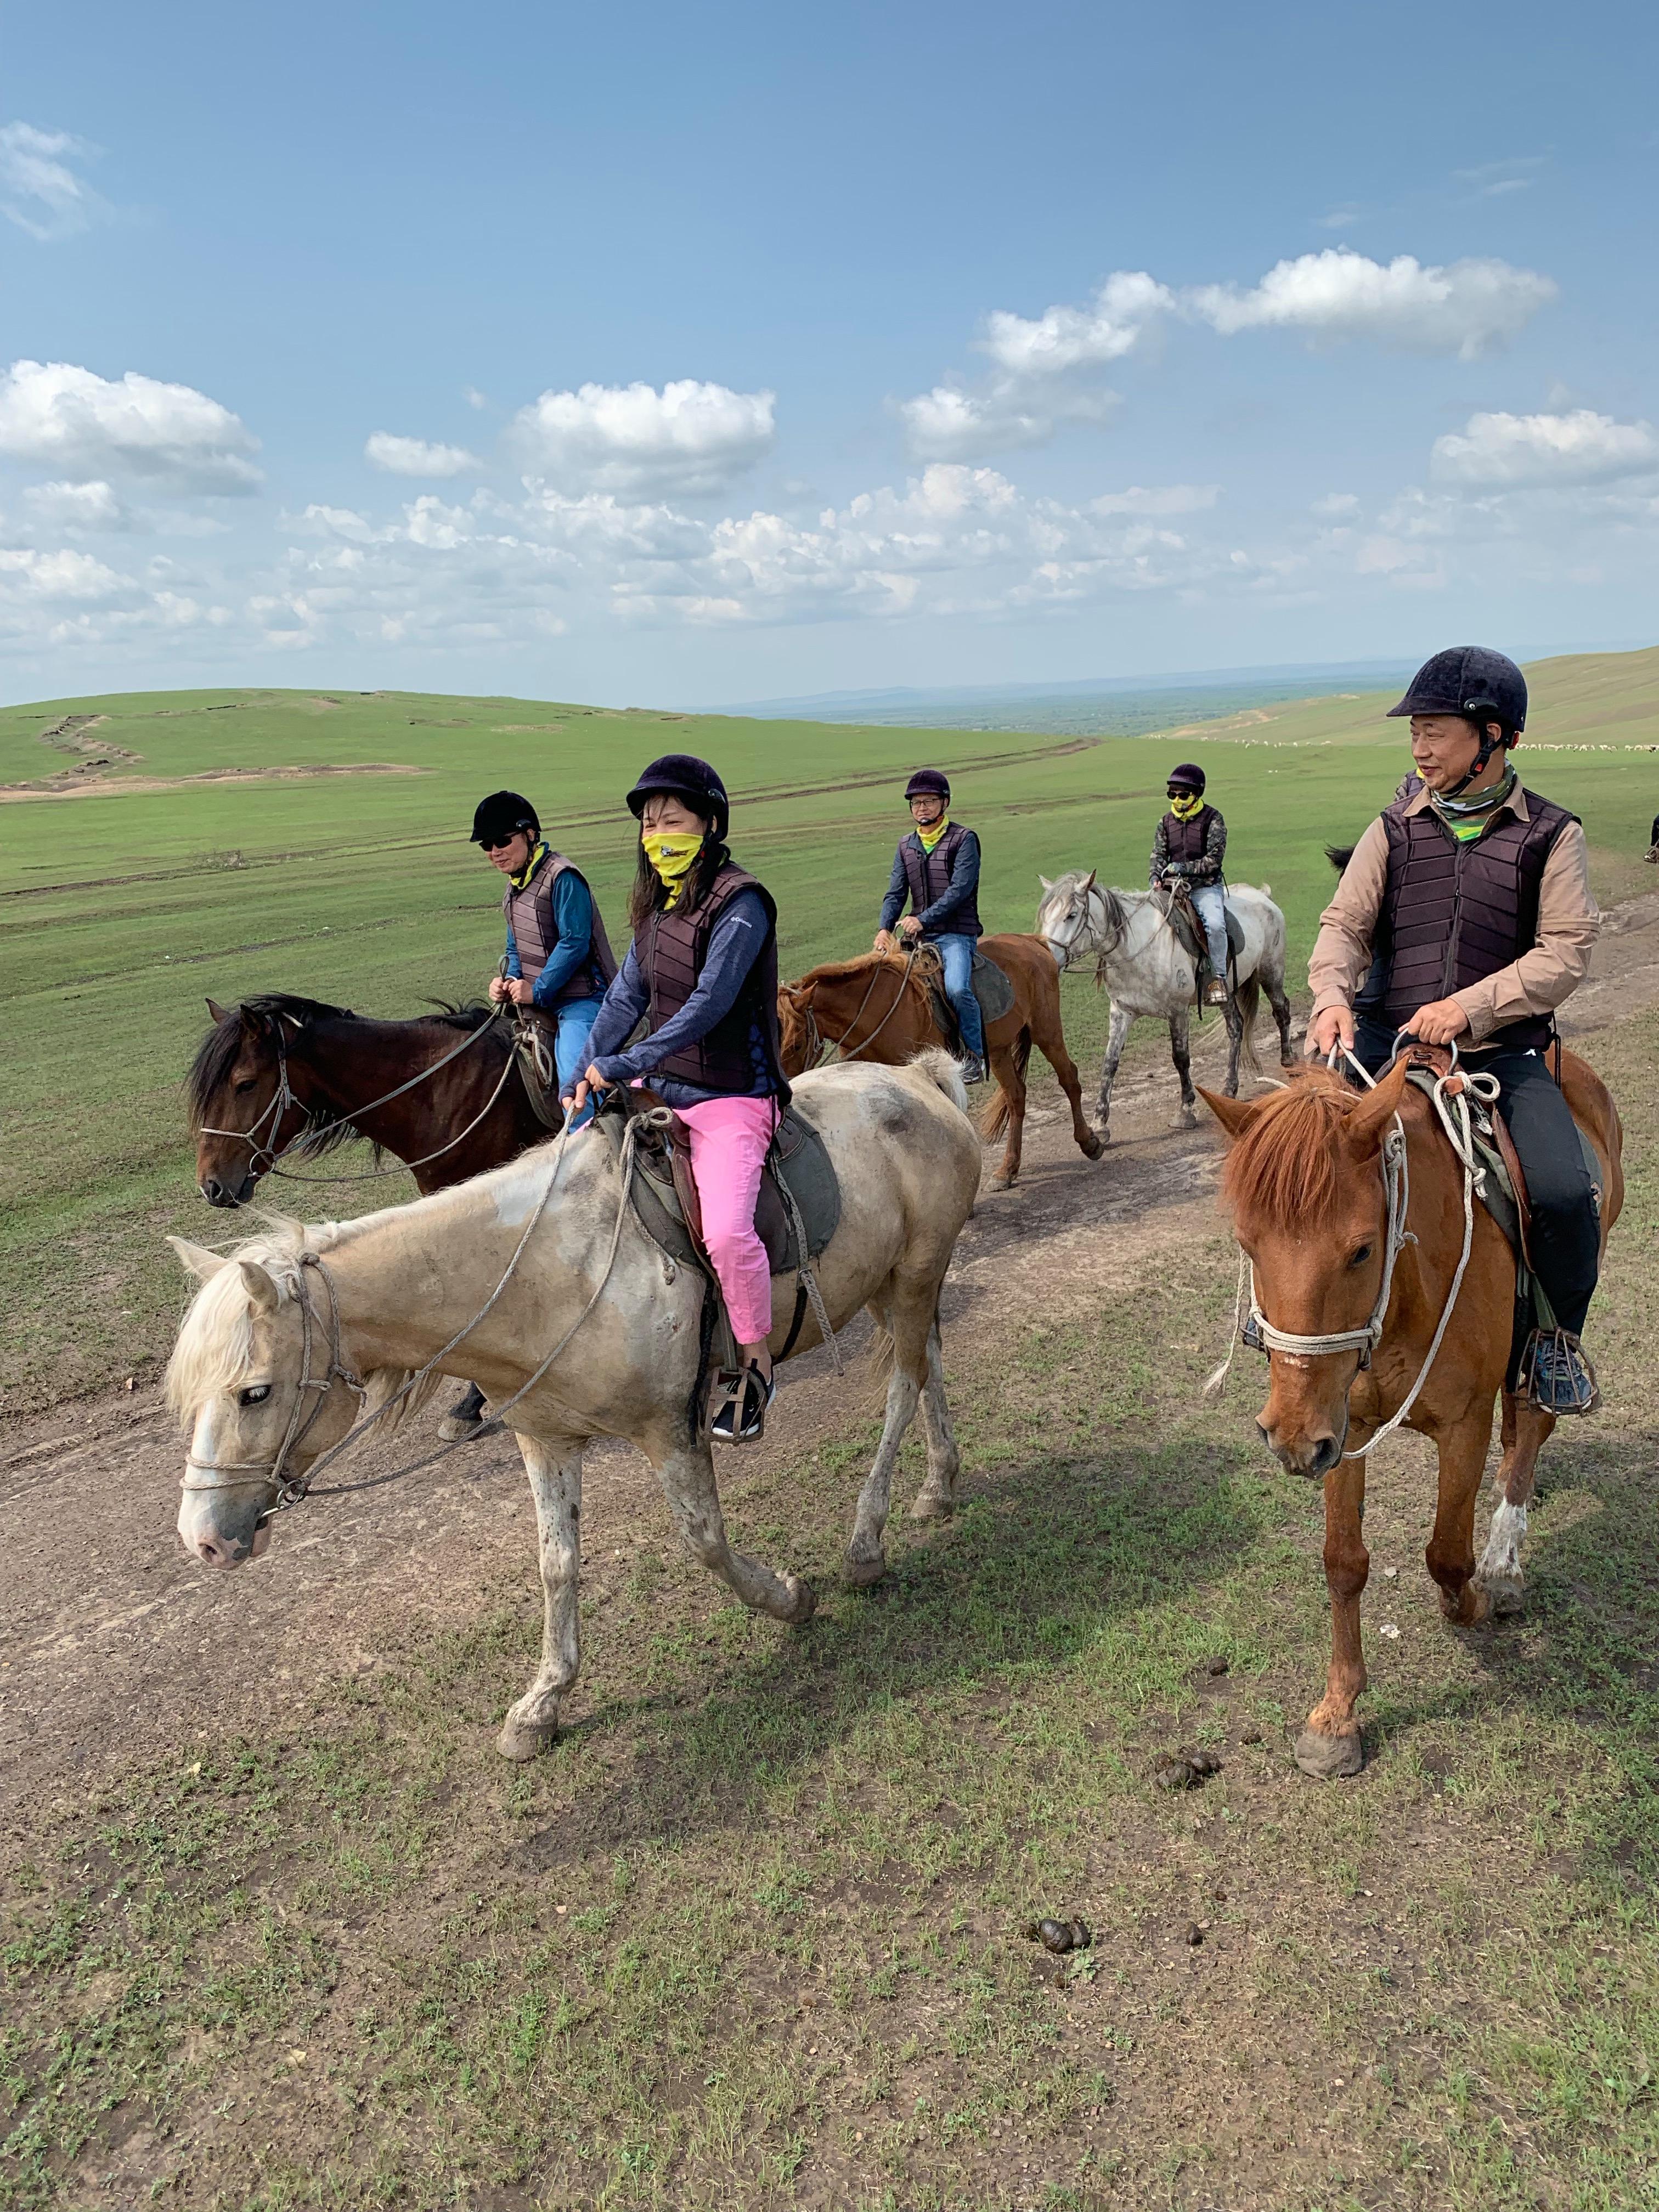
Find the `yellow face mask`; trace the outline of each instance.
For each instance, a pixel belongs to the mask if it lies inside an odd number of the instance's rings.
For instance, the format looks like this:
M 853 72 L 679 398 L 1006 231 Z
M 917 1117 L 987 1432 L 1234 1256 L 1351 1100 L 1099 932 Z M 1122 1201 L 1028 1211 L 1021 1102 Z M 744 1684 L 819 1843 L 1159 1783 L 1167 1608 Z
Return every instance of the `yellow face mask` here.
M 652 832 L 642 835 L 641 846 L 649 865 L 668 888 L 667 905 L 672 907 L 683 891 L 685 879 L 703 847 L 704 838 L 701 834 Z
M 937 822 L 927 827 L 917 826 L 917 834 L 925 851 L 931 854 L 951 824 L 948 811 L 940 817 Z
M 1203 803 L 1201 795 L 1193 793 L 1187 793 L 1170 799 L 1170 810 L 1178 820 L 1189 820 L 1199 811 Z

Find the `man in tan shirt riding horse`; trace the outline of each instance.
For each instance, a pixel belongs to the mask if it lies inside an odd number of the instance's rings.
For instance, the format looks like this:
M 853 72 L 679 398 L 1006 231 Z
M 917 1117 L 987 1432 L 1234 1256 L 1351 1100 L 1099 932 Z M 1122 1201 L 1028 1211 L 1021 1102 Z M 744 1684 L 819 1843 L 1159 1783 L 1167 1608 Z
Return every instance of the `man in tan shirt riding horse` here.
M 1583 979 L 1601 919 L 1589 888 L 1584 832 L 1576 816 L 1520 784 L 1510 757 L 1527 718 L 1526 680 L 1514 662 L 1489 648 L 1466 647 L 1439 653 L 1425 665 L 1390 715 L 1409 718 L 1418 787 L 1407 785 L 1360 839 L 1326 910 L 1309 967 L 1315 1002 L 1306 1050 L 1321 1057 L 1344 1045 L 1374 1074 L 1393 1054 L 1397 1033 L 1458 1049 L 1464 1059 L 1498 1077 L 1498 1104 L 1529 1185 L 1533 1267 L 1559 1328 L 1535 1333 L 1524 1362 L 1535 1401 L 1554 1413 L 1589 1412 L 1599 1400 L 1593 1373 L 1578 1342 L 1599 1267 L 1599 1201 L 1569 1108 L 1547 1062 L 1556 1009 Z

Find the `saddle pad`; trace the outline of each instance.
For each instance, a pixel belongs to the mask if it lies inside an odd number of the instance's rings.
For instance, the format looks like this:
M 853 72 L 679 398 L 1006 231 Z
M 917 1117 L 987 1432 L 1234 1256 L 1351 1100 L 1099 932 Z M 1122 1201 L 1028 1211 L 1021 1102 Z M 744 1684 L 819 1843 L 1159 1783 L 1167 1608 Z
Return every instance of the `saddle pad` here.
M 972 986 L 986 1024 L 994 1024 L 1012 1011 L 1016 997 L 1015 987 L 1006 973 L 988 957 L 975 950 L 971 969 Z
M 781 1171 L 805 1227 L 808 1261 L 817 1261 L 833 1237 L 842 1215 L 839 1183 L 819 1133 L 793 1105 L 786 1111 L 770 1152 L 757 1199 L 756 1222 L 774 1276 L 793 1272 L 802 1264 L 789 1212 L 775 1181 Z M 681 1264 L 704 1265 L 700 1234 L 694 1239 L 668 1149 L 641 1146 L 635 1155 L 638 1169 L 632 1194 L 635 1213 L 659 1246 Z
M 1172 902 L 1166 915 L 1182 948 L 1195 964 L 1200 964 L 1208 958 L 1207 939 L 1195 935 L 1186 906 L 1181 902 Z M 1237 915 L 1229 905 L 1224 910 L 1227 940 L 1231 956 L 1235 962 L 1244 948 L 1244 929 Z

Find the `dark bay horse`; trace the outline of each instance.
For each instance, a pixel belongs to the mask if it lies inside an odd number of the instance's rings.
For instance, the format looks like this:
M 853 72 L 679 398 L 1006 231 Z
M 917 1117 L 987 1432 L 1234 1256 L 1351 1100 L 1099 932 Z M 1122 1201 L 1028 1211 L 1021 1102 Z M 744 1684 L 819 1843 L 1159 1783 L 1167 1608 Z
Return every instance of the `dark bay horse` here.
M 778 1004 L 784 1070 L 793 1079 L 835 1047 L 843 1057 L 899 1066 L 926 1048 L 955 1042 L 943 1034 L 935 1014 L 935 994 L 940 983 L 939 957 L 925 946 L 916 953 L 866 954 L 848 961 L 822 965 L 780 990 Z M 988 1059 L 999 1095 L 983 1114 L 981 1133 L 989 1139 L 1006 1135 L 1003 1158 L 991 1181 L 994 1188 L 1010 1188 L 1020 1170 L 1026 1102 L 1026 1070 L 1034 1042 L 1049 1061 L 1070 1102 L 1075 1140 L 1088 1158 L 1097 1158 L 1104 1147 L 1084 1116 L 1079 1078 L 1064 1040 L 1060 1015 L 1058 966 L 1042 939 L 1028 934 L 1002 934 L 981 938 L 979 949 L 1008 977 L 1016 995 L 1012 1011 L 986 1027 Z
M 1370 1571 L 1362 1531 L 1367 1447 L 1409 1402 L 1404 1425 L 1432 1438 L 1438 1455 L 1438 1499 L 1425 1560 L 1447 1619 L 1463 1626 L 1520 1606 L 1520 1552 L 1540 1450 L 1556 1419 L 1506 1388 L 1517 1272 L 1507 1238 L 1481 1204 L 1474 1203 L 1466 1265 L 1443 1342 L 1433 1351 L 1465 1249 L 1466 1172 L 1429 1097 L 1408 1080 L 1405 1058 L 1371 1090 L 1361 1092 L 1322 1068 L 1310 1070 L 1270 1097 L 1249 1102 L 1201 1092 L 1231 1139 L 1222 1190 L 1253 1276 L 1255 1304 L 1273 1335 L 1292 1340 L 1270 1350 L 1271 1387 L 1257 1426 L 1286 1469 L 1323 1482 L 1333 1644 L 1325 1697 L 1311 1711 L 1295 1752 L 1298 1765 L 1321 1779 L 1358 1772 L 1363 1759 L 1356 1703 L 1367 1680 L 1360 1640 L 1360 1600 Z M 1598 1157 L 1602 1246 L 1623 1203 L 1622 1128 L 1612 1097 L 1587 1063 L 1563 1051 L 1559 1081 L 1574 1115 Z M 1472 1540 L 1475 1508 L 1499 1394 L 1504 1397 L 1498 1504 L 1478 1569 Z M 1388 1145 L 1398 1157 L 1397 1116 L 1408 1180 L 1389 1197 Z M 1368 1366 L 1359 1340 L 1380 1325 Z
M 376 1168 L 386 1153 L 406 1165 L 422 1196 L 503 1164 L 548 1135 L 514 1066 L 512 1026 L 483 1005 L 446 1009 L 409 1020 L 377 1021 L 310 998 L 270 993 L 226 1010 L 208 1000 L 215 1025 L 204 1040 L 185 1082 L 200 1190 L 210 1205 L 232 1208 L 247 1204 L 263 1176 L 286 1158 L 295 1181 L 325 1179 L 310 1164 L 355 1137 L 374 1146 Z M 471 1387 L 445 1422 L 446 1432 L 462 1433 L 481 1419 L 482 1398 Z

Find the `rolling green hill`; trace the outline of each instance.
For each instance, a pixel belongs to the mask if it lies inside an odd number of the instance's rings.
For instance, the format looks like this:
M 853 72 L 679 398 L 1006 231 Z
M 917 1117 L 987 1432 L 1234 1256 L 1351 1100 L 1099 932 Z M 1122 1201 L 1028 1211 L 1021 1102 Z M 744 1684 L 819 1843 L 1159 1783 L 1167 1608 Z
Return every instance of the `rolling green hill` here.
M 498 880 L 465 840 L 476 799 L 502 783 L 527 790 L 557 841 L 580 860 L 613 917 L 632 865 L 634 830 L 620 798 L 642 763 L 665 750 L 691 749 L 715 761 L 734 793 L 734 845 L 779 896 L 785 974 L 867 945 L 903 812 L 902 781 L 924 759 L 950 769 L 959 813 L 984 836 L 987 927 L 1029 928 L 1042 873 L 1090 864 L 1118 884 L 1140 883 L 1173 744 L 1205 763 L 1231 825 L 1230 863 L 1240 881 L 1270 882 L 1288 917 L 1296 974 L 1330 883 L 1322 843 L 1354 836 L 1407 766 L 1402 726 L 1379 720 L 1388 695 L 1287 703 L 1172 738 L 1106 739 L 764 722 L 472 696 L 246 690 L 59 700 L 0 709 L 1 1293 L 18 1326 L 1 1383 L 9 1393 L 86 1388 L 164 1350 L 179 1292 L 161 1231 L 223 1231 L 194 1193 L 179 1082 L 205 1024 L 204 1001 L 286 988 L 390 1017 L 480 990 L 499 952 Z M 1603 900 L 1644 888 L 1638 866 L 1659 781 L 1659 651 L 1548 661 L 1534 671 L 1535 741 L 1580 748 L 1528 761 L 1530 778 L 1584 815 Z M 1066 986 L 1067 1023 L 1080 1059 L 1098 1050 L 1103 1011 L 1090 984 Z M 368 1186 L 365 1204 L 406 1188 Z

